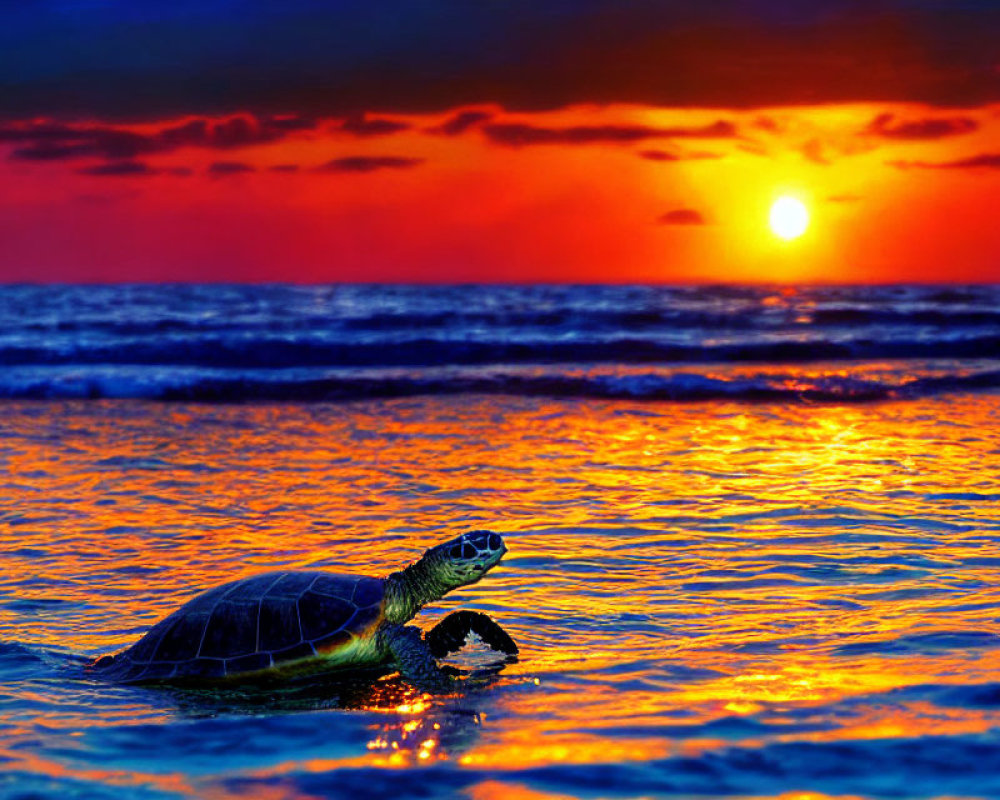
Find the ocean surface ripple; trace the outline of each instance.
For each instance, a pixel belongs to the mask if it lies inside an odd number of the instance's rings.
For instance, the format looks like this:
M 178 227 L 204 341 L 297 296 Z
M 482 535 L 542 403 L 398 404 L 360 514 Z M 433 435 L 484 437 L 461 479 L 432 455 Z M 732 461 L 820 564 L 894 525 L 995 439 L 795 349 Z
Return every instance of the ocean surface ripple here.
M 553 362 L 489 365 L 513 381 L 603 380 L 621 392 L 492 389 L 418 391 L 380 381 L 465 380 L 480 365 L 338 366 L 336 380 L 369 380 L 373 395 L 257 391 L 285 367 L 200 364 L 182 345 L 170 364 L 128 362 L 129 353 L 176 335 L 258 343 L 265 337 L 390 337 L 428 321 L 423 336 L 504 339 L 493 327 L 535 325 L 550 344 L 562 337 L 592 340 L 603 330 L 706 348 L 800 332 L 825 341 L 954 341 L 992 336 L 992 288 L 809 289 L 790 295 L 759 289 L 418 288 L 160 287 L 13 287 L 2 292 L 3 348 L 37 347 L 64 360 L 3 367 L 0 382 L 12 396 L 29 369 L 49 388 L 0 401 L 0 798 L 299 799 L 361 797 L 535 800 L 539 798 L 1000 798 L 1000 395 L 974 376 L 996 372 L 992 359 L 936 353 L 934 359 L 662 364 Z M 273 568 L 326 569 L 384 575 L 456 532 L 475 526 L 502 531 L 510 551 L 494 572 L 422 611 L 415 622 L 425 628 L 456 607 L 479 609 L 500 621 L 521 646 L 520 658 L 489 679 L 471 676 L 456 697 L 423 697 L 396 678 L 201 691 L 103 684 L 84 673 L 86 660 L 124 647 L 181 602 L 212 585 Z M 470 673 L 492 658 L 474 641 L 450 663 Z M 722 391 L 741 381 L 786 386 L 786 395 Z M 891 388 L 881 394 L 808 394 L 837 384 Z M 245 394 L 229 394 L 215 369 L 244 384 Z M 82 352 L 118 353 L 118 362 L 86 362 Z M 153 387 L 121 399 L 102 389 Z M 697 313 L 729 321 L 690 327 Z M 661 321 L 674 312 L 689 315 L 678 328 Z M 673 396 L 662 388 L 670 380 L 691 390 Z M 309 368 L 288 385 L 320 380 Z M 220 380 L 207 398 L 191 388 Z M 933 315 L 956 312 L 954 327 Z

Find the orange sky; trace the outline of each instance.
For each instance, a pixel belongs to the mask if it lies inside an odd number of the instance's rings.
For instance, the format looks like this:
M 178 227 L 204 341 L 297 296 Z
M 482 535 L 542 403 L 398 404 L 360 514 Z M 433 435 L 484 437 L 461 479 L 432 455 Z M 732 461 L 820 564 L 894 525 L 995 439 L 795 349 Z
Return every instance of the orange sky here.
M 495 106 L 457 107 L 437 114 L 373 114 L 308 120 L 233 114 L 132 123 L 27 119 L 3 123 L 0 151 L 0 280 L 114 281 L 123 280 L 462 281 L 780 281 L 1000 281 L 1000 105 L 944 109 L 920 104 L 867 102 L 745 110 L 582 105 L 552 111 L 514 112 Z M 766 226 L 769 205 L 783 193 L 799 196 L 809 209 L 812 223 L 804 237 L 783 243 Z

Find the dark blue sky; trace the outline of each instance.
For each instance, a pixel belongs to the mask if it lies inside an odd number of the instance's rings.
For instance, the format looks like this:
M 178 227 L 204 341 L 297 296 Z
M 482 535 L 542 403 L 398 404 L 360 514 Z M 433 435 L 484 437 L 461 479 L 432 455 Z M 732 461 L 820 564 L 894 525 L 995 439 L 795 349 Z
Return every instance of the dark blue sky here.
M 0 16 L 0 113 L 9 118 L 34 115 L 138 118 L 187 113 L 220 113 L 240 110 L 326 114 L 359 111 L 437 110 L 473 103 L 496 102 L 510 108 L 548 108 L 583 102 L 631 102 L 675 106 L 747 106 L 867 100 L 914 100 L 940 105 L 975 105 L 1000 100 L 1000 2 L 775 2 L 752 0 L 691 3 L 626 0 L 377 0 L 232 0 L 149 2 L 130 0 L 31 0 L 3 5 Z

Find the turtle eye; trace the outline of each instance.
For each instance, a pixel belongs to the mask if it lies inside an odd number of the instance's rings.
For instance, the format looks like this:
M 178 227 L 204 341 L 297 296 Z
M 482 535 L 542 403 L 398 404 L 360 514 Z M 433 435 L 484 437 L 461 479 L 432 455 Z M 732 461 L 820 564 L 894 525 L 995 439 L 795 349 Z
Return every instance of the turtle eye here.
M 475 548 L 468 542 L 464 542 L 462 549 L 462 556 L 467 559 L 471 559 L 475 557 L 476 553 Z
M 454 559 L 458 559 L 462 557 L 462 547 L 456 543 L 450 550 L 450 556 Z

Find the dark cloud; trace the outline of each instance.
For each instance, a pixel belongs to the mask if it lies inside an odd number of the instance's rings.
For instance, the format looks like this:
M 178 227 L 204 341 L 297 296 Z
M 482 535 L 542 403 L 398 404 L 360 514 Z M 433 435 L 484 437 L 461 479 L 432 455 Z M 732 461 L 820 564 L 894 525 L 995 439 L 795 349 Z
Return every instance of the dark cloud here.
M 945 162 L 930 162 L 898 160 L 885 162 L 889 165 L 901 169 L 1000 169 L 1000 153 L 984 153 L 962 159 Z
M 456 113 L 439 126 L 429 128 L 428 131 L 432 133 L 449 136 L 456 136 L 465 132 L 469 129 L 493 118 L 494 114 L 490 112 L 474 110 L 464 110 Z
M 316 0 L 206 0 L 200 3 L 137 3 L 132 0 L 103 0 L 98 3 L 45 2 L 8 3 L 0 29 L 0 113 L 10 118 L 73 115 L 92 118 L 159 118 L 184 114 L 215 115 L 243 110 L 277 114 L 294 110 L 325 117 L 372 110 L 384 113 L 435 111 L 486 103 L 527 110 L 586 103 L 633 103 L 663 106 L 747 107 L 849 101 L 914 101 L 946 106 L 972 106 L 1000 100 L 996 31 L 1000 29 L 1000 4 L 928 0 L 779 2 L 775 0 L 720 0 L 710 3 L 652 2 L 645 0 L 510 0 L 501 3 L 446 0 L 321 3 Z
M 60 160 L 90 156 L 96 154 L 91 147 L 79 144 L 56 144 L 49 142 L 43 142 L 14 150 L 9 157 L 19 160 L 45 161 Z
M 223 149 L 243 147 L 255 144 L 272 142 L 281 137 L 278 132 L 258 128 L 250 118 L 240 116 L 232 118 L 210 126 L 212 145 Z
M 116 160 L 167 152 L 186 147 L 196 147 L 226 150 L 277 141 L 295 132 L 315 127 L 315 121 L 302 117 L 257 117 L 250 115 L 239 115 L 220 120 L 195 119 L 148 133 L 140 133 L 118 127 L 100 125 L 34 124 L 13 124 L 0 127 L 0 142 L 9 142 L 18 145 L 9 157 L 21 160 L 63 160 L 94 157 Z
M 0 142 L 40 142 L 48 140 L 65 140 L 80 135 L 74 128 L 61 124 L 40 123 L 32 125 L 14 125 L 0 127 Z
M 410 129 L 412 126 L 408 123 L 396 120 L 377 118 L 368 118 L 365 114 L 351 116 L 342 123 L 340 130 L 361 137 L 366 137 L 387 135 Z
M 220 149 L 231 149 L 275 142 L 295 132 L 315 128 L 317 123 L 314 119 L 303 117 L 259 117 L 243 114 L 220 120 L 195 119 L 176 126 L 164 128 L 150 138 L 164 149 L 174 149 L 187 146 Z
M 0 129 L 0 141 L 17 142 L 28 142 L 27 146 L 17 148 L 12 151 L 11 158 L 22 160 L 60 160 L 94 156 L 112 159 L 129 159 L 158 151 L 158 146 L 149 137 L 129 131 L 101 126 L 83 126 L 76 128 L 67 126 L 40 125 L 25 127 L 8 127 Z
M 771 133 L 779 133 L 782 129 L 782 127 L 776 119 L 765 115 L 761 115 L 754 119 L 753 124 L 754 127 Z
M 317 128 L 317 120 L 313 118 L 294 115 L 284 115 L 286 116 L 271 117 L 267 118 L 264 123 L 265 127 L 278 131 L 291 132 L 306 130 L 311 130 Z
M 694 127 L 654 128 L 643 126 L 613 125 L 591 126 L 575 126 L 563 128 L 549 128 L 520 123 L 506 123 L 486 125 L 482 130 L 491 142 L 513 147 L 547 144 L 568 144 L 579 145 L 608 143 L 617 144 L 626 144 L 653 138 L 730 138 L 736 136 L 736 127 L 732 122 L 719 120 L 706 126 Z
M 829 159 L 825 155 L 823 143 L 818 139 L 814 138 L 804 143 L 800 149 L 800 151 L 806 159 L 816 164 L 825 166 L 831 163 Z
M 189 146 L 217 149 L 231 149 L 275 142 L 299 131 L 315 129 L 317 121 L 311 117 L 293 116 L 276 117 L 241 114 L 218 120 L 196 119 L 174 126 L 164 128 L 150 137 L 156 143 L 166 150 Z
M 639 153 L 640 157 L 648 160 L 664 162 L 680 161 L 680 156 L 673 153 L 660 150 L 645 150 Z
M 331 172 L 366 173 L 384 169 L 400 169 L 413 167 L 423 162 L 423 159 L 391 156 L 352 156 L 333 159 L 317 169 L 321 171 Z
M 247 173 L 256 171 L 255 167 L 247 163 L 234 161 L 216 161 L 211 164 L 207 170 L 209 174 L 217 176 L 224 176 Z
M 671 162 L 685 160 L 706 160 L 723 158 L 720 154 L 704 151 L 692 151 L 684 153 L 677 153 L 654 149 L 641 151 L 638 155 L 642 158 L 653 161 L 664 162 Z
M 82 174 L 94 176 L 122 177 L 141 176 L 148 176 L 158 174 L 158 170 L 143 162 L 129 161 L 116 161 L 77 170 Z
M 286 173 L 292 173 L 299 170 L 299 165 L 295 164 L 280 164 L 269 167 L 269 170 L 273 172 Z
M 682 208 L 669 211 L 658 218 L 658 222 L 662 224 L 673 225 L 705 225 L 705 220 L 702 214 L 696 210 L 692 209 Z
M 931 140 L 969 133 L 978 129 L 978 121 L 967 117 L 933 118 L 895 122 L 895 116 L 890 113 L 883 113 L 874 118 L 865 131 L 868 134 L 887 138 L 909 140 Z

